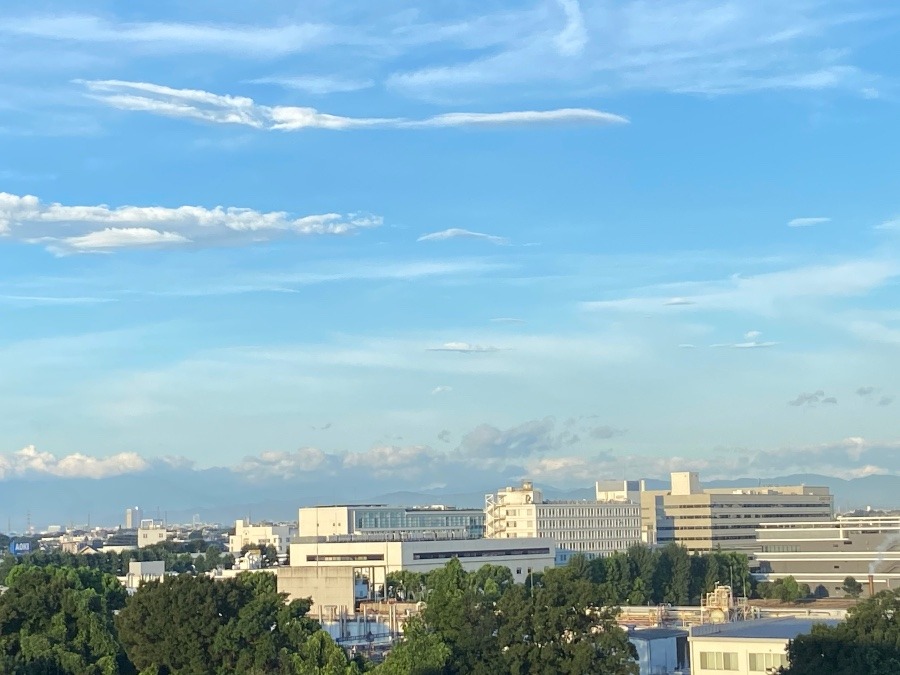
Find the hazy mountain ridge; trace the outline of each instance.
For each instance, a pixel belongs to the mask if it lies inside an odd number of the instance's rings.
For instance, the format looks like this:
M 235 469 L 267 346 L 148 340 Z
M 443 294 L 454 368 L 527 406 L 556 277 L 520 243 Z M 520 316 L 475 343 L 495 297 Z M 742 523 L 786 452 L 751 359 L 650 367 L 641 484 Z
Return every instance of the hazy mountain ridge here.
M 228 469 L 184 470 L 174 468 L 157 468 L 150 472 L 99 479 L 24 479 L 0 483 L 0 530 L 23 531 L 29 515 L 34 527 L 42 528 L 49 524 L 70 525 L 100 524 L 115 525 L 123 521 L 125 508 L 139 505 L 147 517 L 159 517 L 171 522 L 190 522 L 195 514 L 203 521 L 227 523 L 241 517 L 275 520 L 294 520 L 299 506 L 327 503 L 383 504 L 414 506 L 440 504 L 481 509 L 486 494 L 496 490 L 500 485 L 484 485 L 481 490 L 462 492 L 448 488 L 430 490 L 363 493 L 356 485 L 342 485 L 339 481 L 313 483 L 293 480 L 253 482 Z M 829 487 L 834 495 L 836 508 L 841 511 L 867 507 L 887 508 L 900 506 L 900 475 L 874 475 L 861 478 L 845 479 L 814 474 L 796 474 L 766 479 L 747 478 L 705 481 L 707 487 L 754 487 L 762 485 L 804 484 Z M 591 499 L 595 493 L 592 487 L 564 489 L 538 483 L 546 499 Z M 649 489 L 668 488 L 668 481 L 651 479 L 646 482 Z

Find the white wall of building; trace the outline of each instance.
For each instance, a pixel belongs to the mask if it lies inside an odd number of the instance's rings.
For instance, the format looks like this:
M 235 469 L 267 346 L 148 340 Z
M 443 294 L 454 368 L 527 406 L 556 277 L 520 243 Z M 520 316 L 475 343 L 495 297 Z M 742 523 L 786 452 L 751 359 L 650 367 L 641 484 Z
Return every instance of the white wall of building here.
M 252 546 L 264 548 L 270 545 L 274 546 L 279 554 L 287 554 L 293 536 L 296 532 L 288 525 L 254 525 L 245 519 L 235 521 L 235 534 L 229 537 L 229 552 L 238 553 L 246 546 Z

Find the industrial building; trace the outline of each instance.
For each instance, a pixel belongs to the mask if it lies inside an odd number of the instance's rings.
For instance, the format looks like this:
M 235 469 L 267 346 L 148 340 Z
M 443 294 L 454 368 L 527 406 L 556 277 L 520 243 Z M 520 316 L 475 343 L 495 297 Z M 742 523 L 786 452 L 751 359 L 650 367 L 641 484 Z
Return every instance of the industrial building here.
M 778 618 L 774 619 L 761 619 L 728 623 L 698 625 L 690 628 L 690 672 L 694 675 L 725 671 L 739 675 L 752 675 L 777 672 L 778 668 L 788 665 L 786 650 L 789 642 L 799 635 L 810 633 L 815 623 L 838 624 L 833 620 L 816 620 L 804 618 Z
M 442 535 L 466 538 L 479 538 L 485 535 L 485 515 L 480 509 L 465 509 L 439 505 L 416 507 L 402 507 L 382 505 L 331 505 L 300 508 L 298 520 L 300 536 L 417 534 Z
M 674 542 L 692 551 L 706 552 L 718 549 L 730 551 L 752 552 L 757 549 L 757 528 L 761 522 L 787 523 L 813 521 L 830 521 L 833 517 L 833 498 L 827 487 L 797 486 L 764 486 L 748 488 L 702 488 L 697 472 L 676 472 L 671 474 L 671 488 L 667 490 L 641 490 L 640 495 L 642 527 L 646 541 L 661 545 Z
M 641 542 L 641 513 L 639 503 L 628 498 L 633 495 L 636 500 L 640 493 L 628 493 L 627 483 L 618 483 L 624 490 L 614 491 L 614 498 L 594 501 L 545 501 L 542 492 L 529 481 L 524 481 L 521 487 L 506 487 L 493 494 L 485 495 L 485 536 L 491 539 L 546 538 L 556 543 L 556 564 L 563 565 L 573 555 L 582 554 L 589 558 L 607 556 Z
M 239 554 L 244 547 L 252 546 L 263 549 L 270 545 L 274 546 L 279 556 L 287 556 L 291 540 L 296 533 L 295 529 L 288 525 L 276 525 L 269 523 L 252 525 L 248 519 L 240 519 L 235 522 L 235 533 L 229 536 L 229 552 Z
M 539 572 L 554 566 L 555 546 L 553 540 L 536 538 L 509 540 L 478 539 L 395 534 L 391 535 L 349 535 L 325 537 L 298 537 L 290 548 L 290 565 L 278 568 L 278 590 L 289 594 L 290 599 L 312 597 L 315 607 L 328 607 L 340 613 L 354 614 L 360 602 L 383 598 L 387 574 L 404 570 L 425 573 L 442 567 L 456 557 L 466 571 L 475 571 L 486 564 L 509 567 L 515 582 L 524 583 L 531 572 Z
M 780 522 L 764 522 L 759 524 L 757 531 L 759 550 L 756 556 L 759 563 L 757 579 L 767 581 L 793 576 L 798 582 L 808 584 L 813 589 L 821 585 L 832 595 L 843 595 L 841 587 L 845 578 L 850 576 L 863 585 L 865 594 L 900 587 L 900 516 L 867 516 L 863 517 L 839 517 L 834 520 L 786 523 Z
M 689 658 L 688 631 L 677 628 L 658 627 L 636 630 L 628 629 L 628 639 L 635 648 L 637 653 L 637 660 L 640 675 L 670 675 L 689 672 Z

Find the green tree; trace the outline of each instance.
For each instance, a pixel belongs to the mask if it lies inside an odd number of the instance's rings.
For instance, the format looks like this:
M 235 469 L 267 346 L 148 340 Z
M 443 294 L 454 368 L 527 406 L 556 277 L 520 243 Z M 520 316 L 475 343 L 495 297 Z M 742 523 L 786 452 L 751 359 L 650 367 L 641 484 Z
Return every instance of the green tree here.
M 863 590 L 862 584 L 856 580 L 853 576 L 847 576 L 844 580 L 841 589 L 845 594 L 847 596 L 853 598 L 857 598 L 862 594 Z
M 449 675 L 495 675 L 499 670 L 500 657 L 497 645 L 497 616 L 493 602 L 476 589 L 458 559 L 452 559 L 445 567 L 429 573 L 427 581 L 428 588 L 426 606 L 423 616 L 427 628 L 437 634 L 451 651 L 444 671 Z
M 441 675 L 452 652 L 437 633 L 429 631 L 422 620 L 414 616 L 404 624 L 404 639 L 400 644 L 393 648 L 384 662 L 373 670 L 376 675 Z
M 599 586 L 586 579 L 574 576 L 566 567 L 546 571 L 540 586 L 531 593 L 521 586 L 511 587 L 498 604 L 501 620 L 498 632 L 501 653 L 506 667 L 496 671 L 525 675 L 600 673 L 611 675 L 637 675 L 636 654 L 625 633 L 615 622 L 615 613 L 602 607 L 602 600 Z
M 267 573 L 245 573 L 233 579 L 221 580 L 183 575 L 143 584 L 116 618 L 120 639 L 130 659 L 140 671 L 212 675 L 240 672 L 248 674 L 278 672 L 296 663 L 295 655 L 301 652 L 310 636 L 318 630 L 318 624 L 306 616 L 310 606 L 309 601 L 296 600 L 286 604 L 283 594 L 277 593 L 274 575 Z
M 686 605 L 690 600 L 691 568 L 690 557 L 686 549 L 679 545 L 672 543 L 664 547 L 660 553 L 660 562 L 658 569 L 663 573 L 661 578 L 654 584 L 658 589 L 661 585 L 663 591 L 661 601 L 675 605 Z
M 29 565 L 18 565 L 9 572 L 7 579 L 8 589 L 0 598 L 0 663 L 3 667 L 2 672 L 11 674 L 86 675 L 116 675 L 133 671 L 118 642 L 112 613 L 123 606 L 126 592 L 115 578 L 97 571 L 83 568 L 36 567 Z
M 290 657 L 292 666 L 291 675 L 358 675 L 360 671 L 356 663 L 349 661 L 346 654 L 342 648 L 334 642 L 328 633 L 322 630 L 318 630 L 305 640 L 299 647 L 296 653 Z M 259 671 L 261 675 L 271 671 Z M 245 671 L 226 671 L 230 672 L 247 672 Z
M 900 594 L 895 591 L 884 591 L 857 604 L 848 611 L 847 619 L 836 627 L 821 625 L 814 626 L 811 634 L 800 636 L 791 642 L 788 649 L 790 666 L 783 672 L 787 675 L 894 675 L 900 671 Z

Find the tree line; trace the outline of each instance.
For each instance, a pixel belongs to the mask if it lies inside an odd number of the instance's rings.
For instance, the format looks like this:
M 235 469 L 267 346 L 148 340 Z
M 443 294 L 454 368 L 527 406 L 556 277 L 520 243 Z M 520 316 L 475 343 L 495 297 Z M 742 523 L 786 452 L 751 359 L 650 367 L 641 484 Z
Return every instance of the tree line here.
M 701 596 L 713 590 L 717 584 L 733 586 L 736 595 L 752 596 L 756 586 L 750 574 L 749 559 L 745 554 L 717 551 L 691 555 L 682 546 L 671 544 L 658 549 L 637 543 L 623 552 L 617 552 L 608 557 L 588 560 L 582 555 L 573 556 L 568 566 L 578 568 L 580 576 L 594 583 L 604 606 L 663 604 L 682 605 L 699 604 Z M 387 592 L 390 597 L 402 597 L 415 601 L 423 599 L 430 584 L 427 574 L 404 571 L 388 575 Z M 534 574 L 526 584 L 540 579 L 540 574 Z
M 105 552 L 76 554 L 59 550 L 48 551 L 38 550 L 17 558 L 7 554 L 0 562 L 0 585 L 4 584 L 4 579 L 15 566 L 25 562 L 34 566 L 84 567 L 119 577 L 127 575 L 130 562 L 151 561 L 165 561 L 166 570 L 180 574 L 193 572 L 201 573 L 213 570 L 220 566 L 229 569 L 234 565 L 234 558 L 231 554 L 225 553 L 221 545 L 200 540 L 191 540 L 183 543 L 165 542 L 157 545 L 118 552 Z

